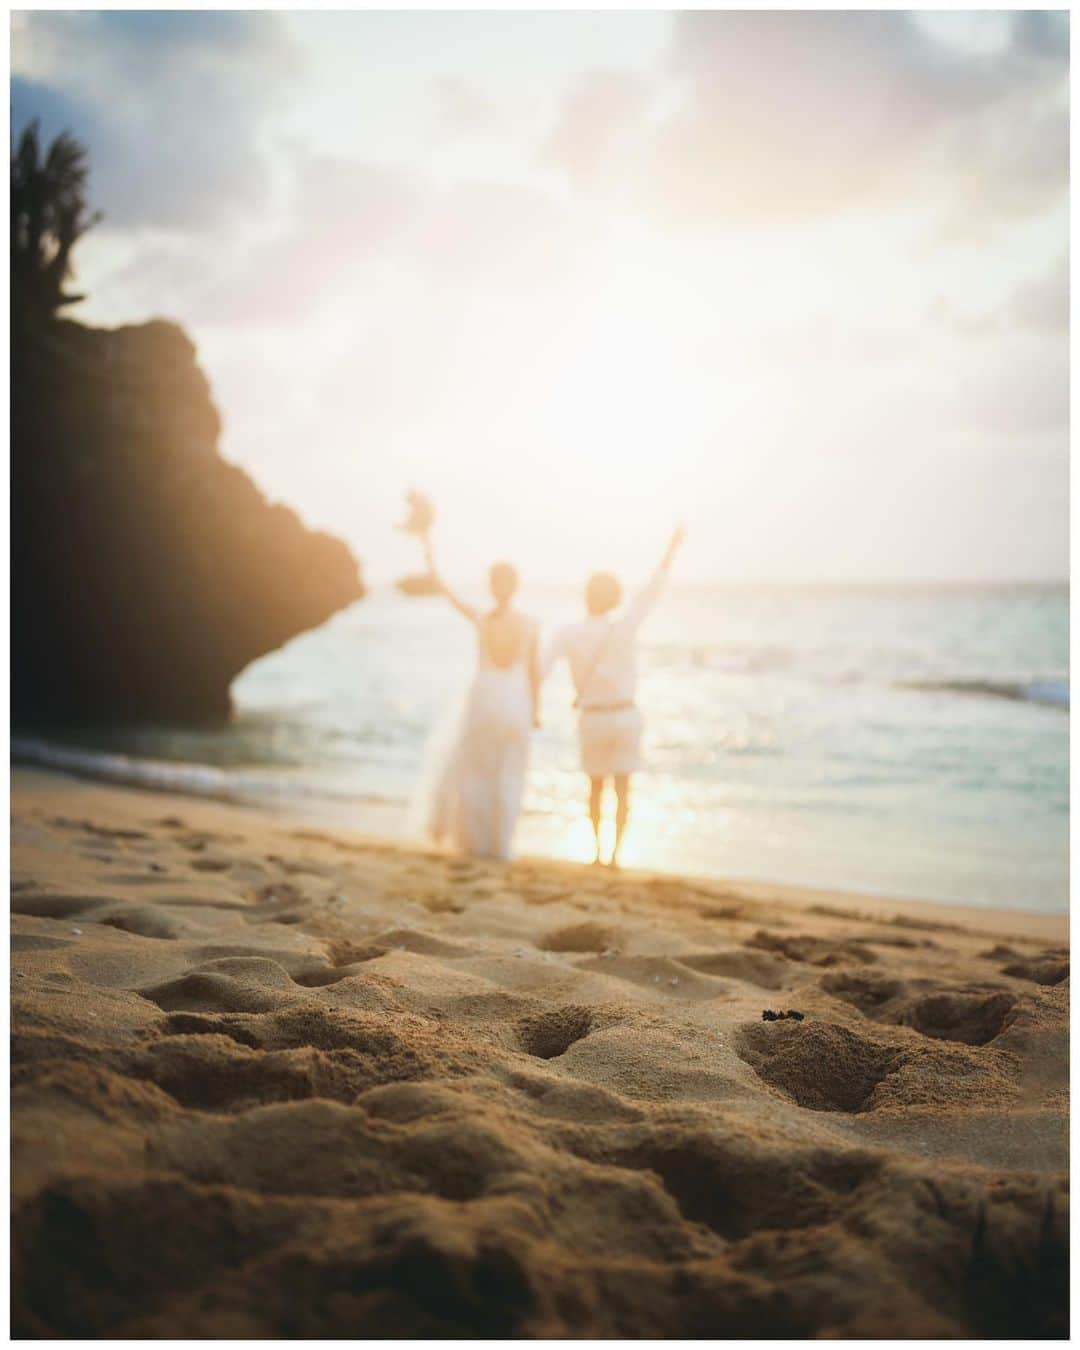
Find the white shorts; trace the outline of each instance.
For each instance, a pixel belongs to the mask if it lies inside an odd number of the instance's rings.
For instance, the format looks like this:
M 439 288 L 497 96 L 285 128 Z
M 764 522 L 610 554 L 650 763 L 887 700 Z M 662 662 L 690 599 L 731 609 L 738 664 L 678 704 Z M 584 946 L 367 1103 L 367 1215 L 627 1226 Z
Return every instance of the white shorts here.
M 643 726 L 642 714 L 635 706 L 612 710 L 582 710 L 579 719 L 579 736 L 583 769 L 591 777 L 602 777 L 631 774 L 640 768 L 640 749 Z

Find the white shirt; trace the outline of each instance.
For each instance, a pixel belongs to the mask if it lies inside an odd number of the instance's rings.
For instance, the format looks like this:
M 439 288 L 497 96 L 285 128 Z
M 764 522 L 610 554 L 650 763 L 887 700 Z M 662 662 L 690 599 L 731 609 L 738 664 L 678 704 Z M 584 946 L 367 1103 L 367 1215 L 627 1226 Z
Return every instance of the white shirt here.
M 637 681 L 637 635 L 641 624 L 655 605 L 663 590 L 668 570 L 662 567 L 637 594 L 621 615 L 613 619 L 607 616 L 590 616 L 579 622 L 566 625 L 554 634 L 545 652 L 541 669 L 544 678 L 560 658 L 567 657 L 581 710 L 612 707 L 635 702 Z

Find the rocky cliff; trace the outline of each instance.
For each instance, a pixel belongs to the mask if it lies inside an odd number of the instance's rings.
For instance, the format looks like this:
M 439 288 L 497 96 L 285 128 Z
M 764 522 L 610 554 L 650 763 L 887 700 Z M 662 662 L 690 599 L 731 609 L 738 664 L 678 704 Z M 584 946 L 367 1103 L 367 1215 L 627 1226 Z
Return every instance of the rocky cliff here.
M 12 714 L 15 724 L 50 721 L 215 720 L 230 714 L 230 683 L 245 666 L 364 594 L 356 561 L 343 542 L 305 528 L 293 510 L 267 501 L 246 473 L 219 457 L 219 417 L 192 343 L 178 326 L 159 321 L 107 331 L 19 312 L 12 316 Z

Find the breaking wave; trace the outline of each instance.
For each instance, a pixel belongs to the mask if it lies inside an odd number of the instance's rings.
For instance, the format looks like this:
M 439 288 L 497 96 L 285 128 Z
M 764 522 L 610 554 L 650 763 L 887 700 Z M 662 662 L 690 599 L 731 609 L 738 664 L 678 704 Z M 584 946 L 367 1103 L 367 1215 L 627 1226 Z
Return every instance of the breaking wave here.
M 61 770 L 81 777 L 162 792 L 241 803 L 268 805 L 276 801 L 284 805 L 298 801 L 361 800 L 376 804 L 398 804 L 395 798 L 350 790 L 339 790 L 323 776 L 306 777 L 301 773 L 237 770 L 190 762 L 175 762 L 61 745 L 34 737 L 12 737 L 10 754 L 13 762 Z
M 1027 702 L 1069 710 L 1070 706 L 1069 681 L 1060 679 L 1041 679 L 1022 681 L 1009 681 L 980 678 L 963 679 L 917 680 L 901 682 L 901 687 L 926 692 L 943 692 Z

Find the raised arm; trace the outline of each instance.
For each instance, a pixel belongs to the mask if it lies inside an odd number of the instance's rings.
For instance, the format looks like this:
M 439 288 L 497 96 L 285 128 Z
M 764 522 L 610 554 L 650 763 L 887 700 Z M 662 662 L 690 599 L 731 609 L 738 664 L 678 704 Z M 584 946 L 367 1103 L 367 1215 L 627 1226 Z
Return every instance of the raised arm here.
M 474 624 L 478 623 L 479 619 L 477 611 L 453 593 L 442 579 L 437 570 L 434 558 L 430 532 L 425 531 L 422 537 L 425 558 L 429 572 L 439 591 L 461 614 Z
M 674 531 L 663 556 L 655 572 L 638 592 L 630 603 L 621 622 L 632 628 L 636 629 L 652 610 L 662 593 L 667 581 L 673 561 L 683 540 L 685 532 L 681 524 Z

